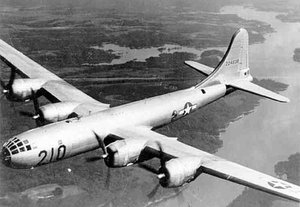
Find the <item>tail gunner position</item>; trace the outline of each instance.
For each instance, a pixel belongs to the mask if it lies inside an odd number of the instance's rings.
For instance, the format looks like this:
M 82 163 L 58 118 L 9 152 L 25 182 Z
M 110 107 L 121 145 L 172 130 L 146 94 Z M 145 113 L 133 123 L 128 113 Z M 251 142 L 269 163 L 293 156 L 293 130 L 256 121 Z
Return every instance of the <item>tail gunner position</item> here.
M 187 65 L 207 76 L 204 80 L 193 87 L 163 95 L 150 98 L 115 107 L 111 107 L 92 98 L 77 89 L 1 40 L 0 41 L 0 57 L 11 69 L 10 81 L 6 84 L 2 81 L 3 92 L 9 100 L 14 101 L 33 100 L 36 112 L 34 116 L 39 127 L 25 132 L 11 138 L 3 145 L 2 156 L 3 161 L 7 166 L 17 168 L 29 168 L 57 161 L 83 153 L 100 148 L 103 152 L 102 156 L 108 167 L 123 167 L 149 159 L 156 156 L 162 161 L 158 174 L 159 183 L 164 187 L 177 187 L 193 181 L 203 172 L 224 179 L 276 195 L 300 202 L 300 187 L 295 185 L 223 159 L 180 142 L 175 138 L 169 138 L 152 130 L 183 117 L 237 89 L 241 90 L 281 102 L 289 102 L 287 98 L 252 83 L 252 77 L 250 73 L 248 57 L 248 32 L 244 29 L 240 29 L 233 36 L 229 46 L 223 58 L 216 68 L 212 68 L 193 61 L 185 61 Z M 42 95 L 49 99 L 52 103 L 40 107 L 37 98 Z M 26 79 L 15 79 L 16 72 Z M 45 125 L 46 122 L 51 124 Z

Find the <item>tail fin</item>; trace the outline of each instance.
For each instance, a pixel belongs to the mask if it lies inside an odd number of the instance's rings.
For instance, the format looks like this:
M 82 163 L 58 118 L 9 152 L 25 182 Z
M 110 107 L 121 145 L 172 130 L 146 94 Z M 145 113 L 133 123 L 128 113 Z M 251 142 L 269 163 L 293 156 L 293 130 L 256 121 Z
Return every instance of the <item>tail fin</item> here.
M 223 83 L 227 83 L 234 80 L 240 80 L 242 79 L 250 81 L 253 79 L 250 73 L 249 65 L 248 60 L 248 32 L 242 28 L 235 32 L 232 38 L 228 48 L 224 56 L 221 61 L 212 73 L 202 82 L 198 85 L 204 86 L 211 85 L 216 82 Z
M 203 81 L 195 87 L 203 87 L 211 85 L 218 83 L 222 83 L 228 86 L 233 88 L 242 90 L 275 100 L 281 102 L 289 102 L 289 99 L 273 92 L 263 88 L 251 82 L 253 79 L 250 73 L 248 55 L 248 49 L 249 41 L 248 32 L 242 28 L 235 32 L 232 38 L 228 48 L 222 60 L 210 75 Z

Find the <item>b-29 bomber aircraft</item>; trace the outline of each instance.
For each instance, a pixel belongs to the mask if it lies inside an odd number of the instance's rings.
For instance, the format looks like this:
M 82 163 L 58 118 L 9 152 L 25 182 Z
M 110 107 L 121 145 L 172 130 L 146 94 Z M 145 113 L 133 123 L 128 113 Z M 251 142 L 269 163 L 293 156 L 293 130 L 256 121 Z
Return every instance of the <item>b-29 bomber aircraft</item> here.
M 0 41 L 0 57 L 11 69 L 10 81 L 6 84 L 2 81 L 3 92 L 8 100 L 15 101 L 33 100 L 36 113 L 34 117 L 37 121 L 38 127 L 15 136 L 4 143 L 2 151 L 2 160 L 5 165 L 15 168 L 29 168 L 57 161 L 96 149 L 101 149 L 101 155 L 108 167 L 124 167 L 156 157 L 160 159 L 160 168 L 157 174 L 160 184 L 164 187 L 179 187 L 194 180 L 202 173 L 208 174 L 288 199 L 300 202 L 300 187 L 290 183 L 259 172 L 229 161 L 195 148 L 178 141 L 176 137 L 168 137 L 153 131 L 157 128 L 179 119 L 216 100 L 235 90 L 241 90 L 281 102 L 289 102 L 287 98 L 259 86 L 251 82 L 253 78 L 250 73 L 248 57 L 248 32 L 241 27 L 233 36 L 225 55 L 216 68 L 212 68 L 193 61 L 184 62 L 194 69 L 206 75 L 205 79 L 194 86 L 190 88 L 114 107 L 109 106 L 96 100 L 77 89 L 1 40 Z M 42 95 L 49 99 L 52 103 L 43 106 L 39 106 L 37 97 Z M 14 79 L 17 72 L 24 79 Z M 42 124 L 46 121 L 51 124 Z

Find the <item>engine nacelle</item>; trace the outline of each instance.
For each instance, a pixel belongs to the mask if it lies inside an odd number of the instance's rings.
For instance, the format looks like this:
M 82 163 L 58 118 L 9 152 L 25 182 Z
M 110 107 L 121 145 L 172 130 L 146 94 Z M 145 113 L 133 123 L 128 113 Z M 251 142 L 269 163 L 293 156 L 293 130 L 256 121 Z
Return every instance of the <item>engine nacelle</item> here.
M 38 79 L 15 79 L 12 85 L 12 93 L 11 95 L 13 96 L 14 100 L 23 101 L 24 101 L 31 98 L 32 93 L 32 89 L 35 93 L 36 92 L 41 89 L 42 85 L 46 82 L 46 80 Z
M 202 159 L 198 157 L 184 157 L 180 158 L 175 158 L 170 160 L 165 163 L 165 166 L 162 166 L 159 171 L 160 173 L 159 177 L 161 176 L 160 180 L 160 184 L 164 187 L 168 187 L 169 188 L 182 186 L 183 184 L 188 183 L 194 180 L 197 176 L 201 174 L 201 169 Z
M 108 167 L 124 167 L 134 163 L 138 162 L 141 153 L 145 147 L 146 145 L 146 141 L 144 140 L 129 139 L 127 140 L 119 140 L 114 142 L 107 146 L 107 151 L 108 155 L 105 159 L 105 162 Z
M 55 122 L 67 119 L 81 103 L 73 102 L 60 102 L 58 103 L 48 104 L 40 107 L 39 109 L 44 119 L 45 120 L 49 122 Z

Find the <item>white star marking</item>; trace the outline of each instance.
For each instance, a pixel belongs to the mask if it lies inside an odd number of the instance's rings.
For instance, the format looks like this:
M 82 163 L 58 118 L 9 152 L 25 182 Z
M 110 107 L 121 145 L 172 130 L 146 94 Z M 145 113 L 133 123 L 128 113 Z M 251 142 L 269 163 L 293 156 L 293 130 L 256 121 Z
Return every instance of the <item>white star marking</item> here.
M 267 183 L 269 184 L 269 185 L 274 188 L 279 189 L 285 189 L 290 188 L 292 187 L 282 182 L 276 181 L 271 181 Z

